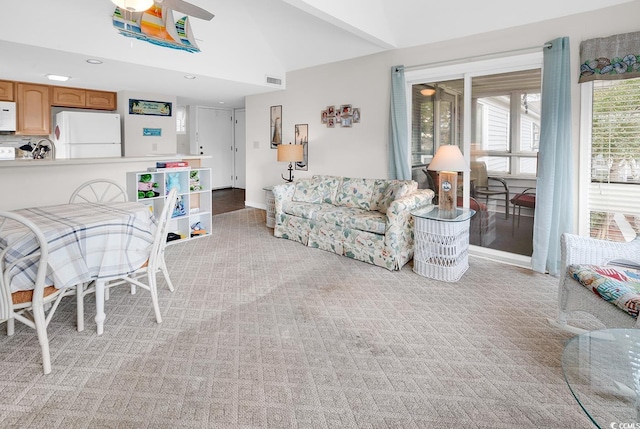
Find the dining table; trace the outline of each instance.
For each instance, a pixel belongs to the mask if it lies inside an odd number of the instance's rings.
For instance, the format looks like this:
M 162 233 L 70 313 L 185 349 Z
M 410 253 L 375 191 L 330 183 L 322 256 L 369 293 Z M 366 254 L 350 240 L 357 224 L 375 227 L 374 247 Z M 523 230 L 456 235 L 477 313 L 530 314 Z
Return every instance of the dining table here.
M 68 288 L 94 281 L 95 285 L 96 314 L 95 318 L 98 336 L 103 333 L 106 315 L 104 310 L 105 298 L 105 287 L 108 281 L 133 273 L 148 260 L 156 228 L 156 222 L 150 207 L 138 202 L 117 202 L 105 203 L 89 202 L 25 208 L 12 211 L 32 221 L 41 230 L 48 242 L 49 250 L 46 284 L 53 285 L 57 288 Z M 15 222 L 6 226 L 0 235 L 0 249 L 12 243 L 15 249 L 15 258 L 27 255 L 33 250 L 33 245 L 24 235 L 24 227 Z M 12 284 L 12 292 L 30 289 L 29 270 L 23 268 L 22 272 L 16 275 Z

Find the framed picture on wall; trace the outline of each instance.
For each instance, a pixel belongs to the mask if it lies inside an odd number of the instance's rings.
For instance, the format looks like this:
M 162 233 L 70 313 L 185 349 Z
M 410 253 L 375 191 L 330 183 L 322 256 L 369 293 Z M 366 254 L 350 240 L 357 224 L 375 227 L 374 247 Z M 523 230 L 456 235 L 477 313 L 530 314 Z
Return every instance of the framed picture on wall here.
M 360 108 L 353 108 L 352 113 L 353 124 L 354 123 L 360 123 L 360 116 L 361 118 Z
M 294 132 L 295 138 L 295 144 L 301 144 L 303 147 L 303 161 L 295 163 L 295 169 L 297 170 L 308 171 L 308 124 L 296 124 Z
M 282 143 L 282 105 L 278 105 L 276 106 L 271 106 L 270 111 L 270 147 L 273 149 L 277 149 L 277 146 Z
M 327 110 L 323 110 L 322 112 L 321 110 L 321 122 L 322 124 L 326 124 L 327 123 L 328 115 Z

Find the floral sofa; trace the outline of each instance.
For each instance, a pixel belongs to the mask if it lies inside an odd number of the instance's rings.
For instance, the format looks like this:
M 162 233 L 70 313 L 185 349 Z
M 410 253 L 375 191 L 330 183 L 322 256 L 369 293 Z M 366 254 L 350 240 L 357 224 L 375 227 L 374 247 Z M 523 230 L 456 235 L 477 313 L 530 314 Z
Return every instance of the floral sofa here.
M 300 179 L 295 182 L 274 186 L 273 191 L 275 199 L 275 236 L 296 241 L 311 247 L 322 249 L 392 270 L 398 270 L 413 257 L 413 220 L 410 213 L 413 209 L 431 204 L 434 194 L 432 190 L 418 188 L 417 182 L 410 180 L 365 179 L 330 176 L 315 176 L 309 179 Z

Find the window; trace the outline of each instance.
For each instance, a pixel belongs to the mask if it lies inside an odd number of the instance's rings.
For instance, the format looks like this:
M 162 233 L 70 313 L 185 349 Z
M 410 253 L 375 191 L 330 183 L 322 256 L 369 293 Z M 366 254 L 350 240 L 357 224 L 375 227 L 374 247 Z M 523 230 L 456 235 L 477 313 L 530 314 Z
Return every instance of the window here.
M 583 169 L 589 172 L 588 214 L 588 232 L 590 236 L 615 241 L 625 241 L 635 237 L 640 221 L 640 152 L 640 79 L 606 81 L 602 80 L 584 84 L 587 88 L 591 106 L 590 143 L 590 156 L 582 158 L 591 165 L 583 165 Z
M 460 117 L 458 113 L 460 109 L 463 80 L 433 83 L 421 83 L 412 85 L 412 119 L 411 123 L 412 129 L 412 167 L 428 164 L 435 152 L 437 146 L 448 144 L 460 145 Z
M 537 171 L 537 154 L 539 143 L 540 117 L 540 99 L 541 69 L 531 69 L 522 71 L 475 77 L 472 81 L 472 119 L 471 154 L 476 160 L 485 162 L 489 174 L 500 176 L 529 177 L 535 176 Z
M 178 105 L 176 109 L 176 130 L 177 134 L 186 134 L 186 123 L 187 117 L 186 106 Z

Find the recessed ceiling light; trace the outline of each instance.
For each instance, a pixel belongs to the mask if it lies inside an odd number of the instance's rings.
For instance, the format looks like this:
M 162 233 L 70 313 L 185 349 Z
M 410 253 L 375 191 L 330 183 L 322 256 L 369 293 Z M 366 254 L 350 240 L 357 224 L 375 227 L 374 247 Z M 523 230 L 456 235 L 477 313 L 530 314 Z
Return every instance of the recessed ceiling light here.
M 196 79 L 196 76 L 192 75 L 185 75 L 184 78 L 187 79 L 191 80 Z
M 90 64 L 102 64 L 102 61 L 97 59 L 87 59 L 86 62 Z
M 224 101 L 220 101 L 219 104 L 225 104 L 225 102 Z
M 70 79 L 70 77 L 66 76 L 50 74 L 47 74 L 46 76 L 49 80 L 58 81 L 66 81 Z

